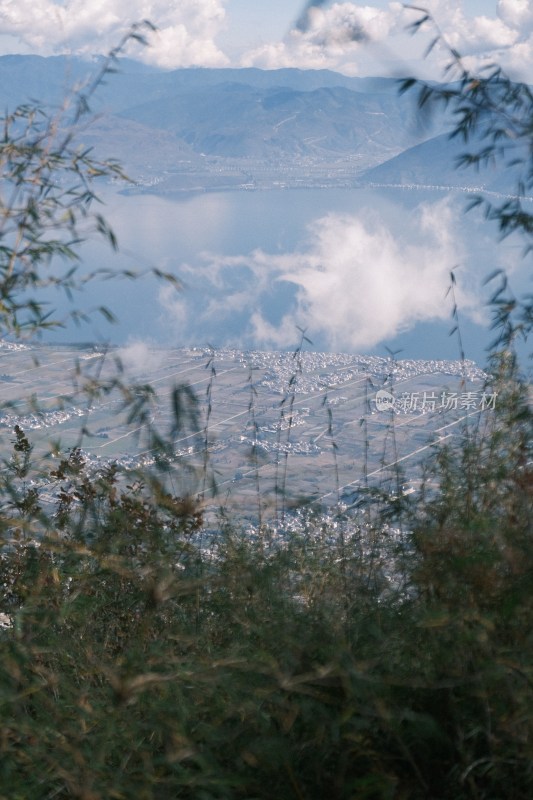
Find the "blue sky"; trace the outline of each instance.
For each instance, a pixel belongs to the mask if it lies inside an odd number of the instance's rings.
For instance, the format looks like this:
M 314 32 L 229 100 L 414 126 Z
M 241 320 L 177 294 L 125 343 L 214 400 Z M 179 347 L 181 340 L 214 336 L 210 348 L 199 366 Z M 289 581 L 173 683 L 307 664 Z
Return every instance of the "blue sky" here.
M 398 0 L 318 0 L 309 13 L 306 29 L 295 29 L 294 25 L 306 3 L 302 0 L 149 0 L 0 0 L 0 52 L 30 52 L 48 55 L 59 53 L 92 54 L 110 49 L 128 24 L 147 17 L 160 28 L 149 49 L 132 51 L 131 55 L 166 68 L 192 65 L 327 68 L 354 75 L 425 71 L 437 77 L 445 61 L 445 54 L 437 50 L 424 66 L 420 66 L 424 45 L 423 36 L 411 38 L 405 34 L 405 26 L 417 15 Z M 471 67 L 495 59 L 515 75 L 528 80 L 533 74 L 533 0 L 417 0 L 432 12 L 448 42 L 467 58 Z

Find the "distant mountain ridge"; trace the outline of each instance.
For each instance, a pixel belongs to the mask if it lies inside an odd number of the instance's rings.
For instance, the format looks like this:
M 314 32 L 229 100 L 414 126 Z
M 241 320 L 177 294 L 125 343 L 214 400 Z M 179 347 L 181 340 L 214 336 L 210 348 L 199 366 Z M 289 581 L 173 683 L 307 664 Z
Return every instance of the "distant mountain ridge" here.
M 233 157 L 281 158 L 285 156 L 322 154 L 326 158 L 331 155 L 364 153 L 366 157 L 382 160 L 413 141 L 406 130 L 405 115 L 394 95 L 357 92 L 343 87 L 325 87 L 309 90 L 295 89 L 289 86 L 260 88 L 245 83 L 225 82 L 184 90 L 123 111 L 120 116 L 150 126 L 157 120 L 157 127 L 172 132 L 198 152 L 210 155 Z
M 169 71 L 145 65 L 134 60 L 123 58 L 118 61 L 118 72 L 107 79 L 106 85 L 99 88 L 98 95 L 101 105 L 112 104 L 114 112 L 132 104 L 151 100 L 159 95 L 187 89 L 192 90 L 222 83 L 240 83 L 258 88 L 287 87 L 297 90 L 308 91 L 320 88 L 338 86 L 357 91 L 396 92 L 397 80 L 389 78 L 366 78 L 350 77 L 328 70 L 302 70 L 295 68 L 285 68 L 274 70 L 264 70 L 257 68 L 211 68 L 195 67 L 181 68 Z M 72 56 L 44 56 L 11 54 L 0 56 L 0 92 L 4 107 L 26 102 L 31 99 L 37 99 L 43 102 L 61 102 L 66 89 L 79 81 L 93 76 L 103 61 L 102 56 L 88 59 Z
M 92 146 L 98 156 L 119 156 L 130 176 L 158 191 L 273 185 L 334 185 L 339 181 L 353 181 L 357 174 L 398 154 L 421 139 L 410 120 L 410 105 L 398 96 L 396 80 L 384 78 L 353 78 L 329 71 L 191 68 L 165 71 L 122 59 L 117 74 L 109 75 L 90 103 L 99 118 L 83 132 L 83 145 Z M 0 57 L 0 100 L 5 110 L 33 99 L 58 109 L 70 86 L 81 86 L 102 62 L 100 58 L 89 60 L 67 56 L 48 57 L 12 55 Z
M 527 160 L 526 148 L 517 146 L 508 149 L 507 158 L 475 167 L 461 168 L 461 158 L 467 154 L 471 154 L 481 151 L 484 144 L 473 136 L 466 144 L 460 137 L 451 138 L 449 134 L 442 134 L 407 149 L 391 159 L 361 174 L 361 182 L 380 185 L 423 186 L 436 186 L 467 189 L 479 188 L 480 190 L 511 195 L 515 193 L 521 170 L 521 163 L 511 163 L 517 160 Z
M 90 103 L 98 117 L 83 133 L 80 143 L 94 148 L 96 156 L 119 157 L 129 175 L 149 191 L 166 192 L 228 188 L 267 188 L 273 186 L 346 186 L 362 183 L 405 185 L 436 185 L 467 188 L 481 186 L 503 192 L 511 190 L 515 175 L 508 170 L 453 170 L 454 161 L 469 148 L 459 140 L 449 140 L 444 123 L 430 131 L 417 124 L 415 101 L 398 94 L 398 81 L 388 78 L 356 78 L 325 70 L 281 69 L 277 70 L 188 68 L 166 71 L 123 58 L 117 73 L 108 76 Z M 64 56 L 9 55 L 0 57 L 0 101 L 3 108 L 12 110 L 17 104 L 34 100 L 58 109 L 70 87 L 82 85 L 103 63 L 100 57 L 88 60 Z

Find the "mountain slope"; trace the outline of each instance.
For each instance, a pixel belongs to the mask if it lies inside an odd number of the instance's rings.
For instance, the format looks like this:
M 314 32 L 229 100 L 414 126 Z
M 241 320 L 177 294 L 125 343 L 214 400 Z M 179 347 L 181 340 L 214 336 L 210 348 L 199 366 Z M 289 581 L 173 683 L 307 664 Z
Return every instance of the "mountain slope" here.
M 520 164 L 509 163 L 517 159 L 523 159 L 527 157 L 525 150 L 519 148 L 508 142 L 505 157 L 481 165 L 478 169 L 472 166 L 465 168 L 461 166 L 461 159 L 467 154 L 475 154 L 482 149 L 484 143 L 474 139 L 466 143 L 458 137 L 450 138 L 449 134 L 441 134 L 424 142 L 414 146 L 385 162 L 364 172 L 361 176 L 361 181 L 365 183 L 380 184 L 455 187 L 468 189 L 477 188 L 504 194 L 513 194 L 516 190 L 517 181 L 520 173 Z
M 383 160 L 412 143 L 413 138 L 406 125 L 405 113 L 395 96 L 356 92 L 340 87 L 322 88 L 309 91 L 301 91 L 286 87 L 261 89 L 242 83 L 225 83 L 215 86 L 198 87 L 193 91 L 185 91 L 125 110 L 121 116 L 146 124 L 174 132 L 176 136 L 190 144 L 195 151 L 211 155 L 235 157 L 279 158 L 284 156 L 305 155 L 363 154 L 375 161 Z
M 398 95 L 396 81 L 382 78 L 351 78 L 328 71 L 193 68 L 164 71 L 123 59 L 117 74 L 109 75 L 91 99 L 91 108 L 99 114 L 94 124 L 82 130 L 81 143 L 94 148 L 95 156 L 118 156 L 130 176 L 158 191 L 245 186 L 317 186 L 352 185 L 362 171 L 387 161 L 428 136 L 413 124 L 414 114 L 409 100 Z M 101 57 L 90 61 L 70 57 L 0 56 L 0 100 L 6 109 L 32 98 L 57 108 L 72 86 L 80 86 L 103 65 Z

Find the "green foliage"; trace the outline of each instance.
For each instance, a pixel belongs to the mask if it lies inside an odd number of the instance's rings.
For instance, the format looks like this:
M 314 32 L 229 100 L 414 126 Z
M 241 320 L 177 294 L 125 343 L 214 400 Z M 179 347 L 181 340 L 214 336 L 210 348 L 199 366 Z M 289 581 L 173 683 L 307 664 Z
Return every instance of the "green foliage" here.
M 139 25 L 133 25 L 116 47 L 108 55 L 90 83 L 70 93 L 61 108 L 50 110 L 36 104 L 24 104 L 0 118 L 2 132 L 0 140 L 0 335 L 34 335 L 64 323 L 42 299 L 43 290 L 52 287 L 62 291 L 70 298 L 92 280 L 116 275 L 116 270 L 99 269 L 91 273 L 79 274 L 79 246 L 86 236 L 95 233 L 107 240 L 113 249 L 117 249 L 117 239 L 104 217 L 92 209 L 99 200 L 95 188 L 100 180 L 128 180 L 118 162 L 110 159 L 102 161 L 94 157 L 90 149 L 77 145 L 78 132 L 90 121 L 90 102 L 94 93 L 110 74 L 117 71 L 118 58 L 131 40 L 145 44 L 143 30 L 153 30 L 153 26 L 146 21 Z M 174 277 L 155 268 L 150 271 L 159 278 L 177 285 Z M 86 319 L 87 315 L 74 307 L 70 315 L 76 323 Z M 109 321 L 114 321 L 113 313 L 102 305 L 97 311 Z M 139 277 L 130 271 L 123 271 L 123 277 Z
M 203 523 L 198 508 L 152 484 L 124 484 L 115 467 L 90 476 L 80 451 L 73 451 L 49 474 L 57 487 L 55 512 L 27 511 L 29 538 L 16 537 L 16 521 L 6 519 L 0 565 L 3 588 L 0 672 L 1 733 L 0 784 L 5 797 L 288 798 L 427 798 L 530 797 L 532 789 L 533 645 L 529 623 L 532 611 L 533 553 L 531 532 L 531 416 L 512 359 L 501 365 L 498 387 L 503 402 L 490 430 L 465 430 L 463 442 L 436 450 L 428 470 L 434 490 L 425 485 L 403 512 L 410 531 L 395 546 L 384 520 L 390 512 L 383 496 L 371 528 L 363 519 L 349 518 L 335 540 L 328 526 L 310 515 L 305 533 L 255 541 L 226 521 L 215 535 L 197 537 Z M 13 442 L 14 456 L 32 447 L 20 429 Z M 13 458 L 13 481 L 24 481 Z
M 408 5 L 420 15 L 410 26 L 412 34 L 416 34 L 422 29 L 432 31 L 433 37 L 427 54 L 437 45 L 443 49 L 447 57 L 443 83 L 428 82 L 413 78 L 400 80 L 400 93 L 415 91 L 420 119 L 430 118 L 438 114 L 445 115 L 451 127 L 450 138 L 459 138 L 465 143 L 465 151 L 457 160 L 456 167 L 481 170 L 497 164 L 511 170 L 515 178 L 514 194 L 498 201 L 481 194 L 472 198 L 467 208 L 481 207 L 486 219 L 496 224 L 502 238 L 518 232 L 525 238 L 525 255 L 533 250 L 533 216 L 528 199 L 533 191 L 533 92 L 528 84 L 512 80 L 497 63 L 490 63 L 477 72 L 469 68 L 461 56 L 446 40 L 430 12 L 422 7 Z M 500 276 L 501 282 L 496 289 L 490 302 L 494 316 L 494 328 L 498 330 L 500 339 L 497 344 L 508 345 L 516 336 L 527 337 L 533 327 L 533 302 L 530 294 L 519 300 L 513 296 L 504 273 L 499 270 L 488 278 L 488 282 Z
M 533 577 L 531 415 L 527 386 L 522 383 L 511 348 L 493 357 L 493 387 L 499 403 L 485 428 L 468 426 L 452 445 L 436 445 L 419 492 L 404 499 L 398 472 L 395 493 L 367 488 L 368 504 L 334 519 L 308 514 L 301 534 L 291 533 L 284 460 L 275 484 L 281 499 L 277 530 L 269 530 L 260 495 L 257 452 L 251 451 L 257 478 L 258 528 L 254 537 L 223 516 L 208 528 L 204 518 L 207 457 L 200 494 L 176 491 L 172 440 L 185 429 L 208 443 L 212 382 L 217 375 L 211 359 L 205 426 L 190 386 L 177 386 L 172 396 L 175 423 L 166 437 L 151 422 L 152 387 L 123 383 L 120 370 L 109 379 L 77 373 L 89 407 L 96 397 L 118 392 L 129 423 L 146 431 L 146 446 L 155 448 L 157 469 L 126 473 L 114 465 L 91 470 L 79 445 L 37 471 L 31 440 L 17 425 L 0 482 L 0 799 L 163 800 L 358 799 L 527 800 L 533 795 Z M 40 288 L 52 255 L 73 256 L 78 222 L 84 218 L 83 192 L 64 197 L 54 169 L 72 176 L 71 139 L 54 164 L 40 141 L 25 154 L 15 126 L 30 119 L 23 115 L 6 129 L 13 139 L 12 178 L 21 184 L 4 222 L 13 225 L 4 251 L 3 330 L 39 329 L 47 322 L 38 301 L 27 302 L 25 291 Z M 302 364 L 296 351 L 295 370 L 281 408 L 289 441 L 295 385 Z M 250 425 L 256 435 L 254 386 L 250 372 Z M 33 481 L 46 480 L 46 500 Z M 86 97 L 76 108 L 74 119 L 88 107 Z M 89 165 L 82 155 L 78 165 L 82 176 Z M 335 454 L 331 413 L 327 426 Z M 184 484 L 194 483 L 196 472 L 189 470 Z

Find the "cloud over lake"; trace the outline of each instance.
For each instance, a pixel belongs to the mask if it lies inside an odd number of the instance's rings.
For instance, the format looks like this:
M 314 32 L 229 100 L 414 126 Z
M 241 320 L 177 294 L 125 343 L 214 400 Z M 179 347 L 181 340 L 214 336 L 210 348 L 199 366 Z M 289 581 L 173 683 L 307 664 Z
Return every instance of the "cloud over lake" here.
M 356 214 L 330 213 L 317 219 L 309 226 L 307 239 L 291 252 L 275 254 L 259 249 L 245 255 L 227 257 L 204 253 L 199 264 L 183 266 L 182 276 L 193 292 L 194 312 L 184 313 L 188 293 L 176 297 L 176 314 L 173 319 L 183 335 L 197 336 L 196 327 L 206 332 L 230 328 L 233 322 L 257 347 L 288 347 L 298 342 L 299 328 L 305 328 L 311 338 L 319 336 L 333 351 L 367 349 L 388 341 L 422 321 L 444 320 L 450 317 L 451 301 L 445 298 L 450 282 L 450 272 L 464 257 L 463 247 L 457 234 L 455 212 L 447 200 L 421 205 L 402 221 L 403 234 L 397 235 L 377 212 L 365 209 Z M 480 314 L 476 298 L 466 289 L 457 288 L 457 298 L 463 312 L 475 316 Z M 173 304 L 167 289 L 160 293 L 160 301 L 172 320 Z M 233 344 L 243 343 L 235 326 Z M 202 285 L 202 296 L 194 298 L 194 287 Z

